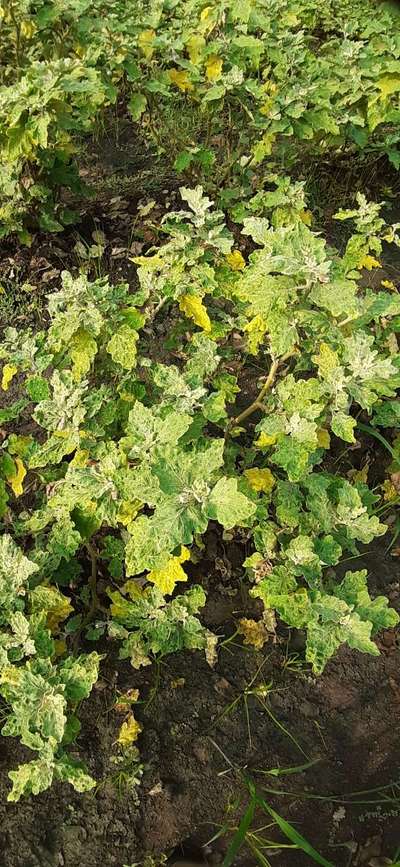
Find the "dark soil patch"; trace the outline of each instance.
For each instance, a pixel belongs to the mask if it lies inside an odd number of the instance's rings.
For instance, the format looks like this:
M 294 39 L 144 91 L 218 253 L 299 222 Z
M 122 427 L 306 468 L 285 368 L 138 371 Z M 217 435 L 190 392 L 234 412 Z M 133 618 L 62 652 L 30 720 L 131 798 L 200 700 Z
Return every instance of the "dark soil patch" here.
M 342 648 L 319 679 L 312 678 L 302 662 L 302 636 L 280 628 L 278 642 L 257 653 L 233 642 L 221 648 L 216 669 L 210 669 L 201 653 L 173 655 L 158 666 L 135 673 L 126 663 L 104 663 L 102 678 L 83 710 L 83 731 L 76 750 L 102 784 L 96 794 L 76 795 L 69 787 L 54 786 L 50 792 L 15 805 L 5 804 L 8 782 L 6 772 L 25 756 L 16 741 L 1 740 L 0 827 L 0 867 L 99 867 L 125 867 L 149 854 L 172 853 L 201 856 L 208 865 L 221 863 L 222 842 L 202 848 L 227 818 L 232 827 L 238 819 L 238 806 L 228 814 L 228 807 L 242 798 L 241 810 L 245 805 L 245 793 L 233 768 L 246 771 L 276 810 L 289 821 L 337 867 L 369 863 L 372 856 L 392 856 L 400 840 L 399 772 L 397 763 L 400 692 L 398 634 L 389 630 L 380 641 L 381 656 L 375 659 Z M 139 688 L 143 703 L 136 712 L 144 727 L 139 743 L 144 773 L 138 792 L 118 791 L 111 756 L 121 719 L 112 708 L 118 690 Z M 400 561 L 383 557 L 383 543 L 355 565 L 368 567 L 373 591 L 387 594 L 393 606 L 400 608 Z M 219 634 L 232 632 L 232 618 L 248 613 L 238 592 L 235 597 L 223 590 L 218 576 L 209 583 L 212 588 L 203 619 Z M 254 677 L 254 685 L 272 684 L 266 702 L 276 719 L 297 741 L 304 754 L 273 720 L 255 695 L 247 698 L 248 718 L 243 697 L 229 713 L 227 709 L 244 692 Z M 271 863 L 281 867 L 310 867 L 311 859 L 297 850 L 270 850 Z M 292 776 L 269 776 L 259 772 L 302 765 L 306 760 L 304 753 L 317 764 Z M 242 867 L 253 867 L 255 858 L 244 849 L 235 862 Z M 275 827 L 264 833 L 277 841 L 283 841 Z M 381 789 L 354 797 L 352 792 Z M 259 826 L 268 823 L 260 817 Z

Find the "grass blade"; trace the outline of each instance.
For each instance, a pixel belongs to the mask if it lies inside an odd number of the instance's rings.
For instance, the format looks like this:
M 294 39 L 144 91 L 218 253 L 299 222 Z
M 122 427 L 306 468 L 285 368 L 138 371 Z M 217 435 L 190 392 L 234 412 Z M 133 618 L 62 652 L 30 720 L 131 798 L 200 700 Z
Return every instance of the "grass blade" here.
M 395 450 L 392 447 L 383 435 L 373 427 L 367 424 L 361 422 L 357 422 L 357 427 L 364 432 L 369 434 L 374 437 L 382 443 L 386 449 L 391 455 L 393 459 L 397 462 L 399 457 Z
M 255 810 L 256 802 L 254 797 L 252 797 L 245 812 L 242 817 L 237 830 L 233 838 L 223 861 L 222 867 L 230 867 L 232 864 L 237 853 L 245 840 L 247 832 L 253 820 Z
M 328 861 L 315 850 L 312 846 L 289 822 L 282 817 L 260 797 L 258 795 L 257 802 L 260 807 L 272 817 L 282 832 L 289 840 L 297 845 L 299 849 L 303 850 L 308 855 L 312 858 L 314 862 L 324 867 L 334 867 L 333 863 Z
M 266 771 L 264 770 L 257 770 L 256 773 L 277 777 L 282 775 L 295 774 L 300 773 L 314 765 L 321 760 L 318 758 L 297 766 L 284 768 L 272 768 Z

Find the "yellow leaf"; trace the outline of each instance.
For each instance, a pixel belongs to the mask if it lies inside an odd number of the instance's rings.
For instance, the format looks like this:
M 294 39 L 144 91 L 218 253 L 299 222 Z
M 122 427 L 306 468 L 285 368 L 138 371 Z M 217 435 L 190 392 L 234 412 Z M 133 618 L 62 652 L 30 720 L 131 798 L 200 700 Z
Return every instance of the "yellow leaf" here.
M 356 482 L 366 483 L 368 482 L 369 462 L 367 461 L 361 469 L 354 472 L 351 477 L 352 481 L 358 483 Z
M 250 165 L 259 165 L 263 161 L 265 157 L 271 155 L 274 142 L 276 138 L 276 134 L 270 133 L 264 133 L 263 137 L 253 146 L 252 151 L 253 156 Z
M 31 609 L 33 614 L 45 613 L 46 619 L 46 624 L 52 634 L 56 634 L 59 630 L 60 623 L 65 620 L 74 610 L 68 597 L 63 595 L 57 588 L 43 585 L 41 585 L 34 589 L 31 595 Z
M 394 356 L 398 356 L 399 348 L 397 338 L 395 333 L 393 332 L 387 336 L 385 343 L 389 351 L 390 355 Z
M 8 666 L 3 668 L 0 678 L 0 682 L 4 684 L 8 684 L 14 687 L 20 683 L 22 675 L 22 669 L 14 666 Z
M 142 598 L 144 591 L 134 578 L 133 580 L 128 580 L 123 586 L 123 591 L 130 596 L 130 598 L 134 601 Z
M 2 375 L 2 379 L 1 386 L 4 391 L 7 391 L 12 380 L 18 370 L 16 366 L 9 364 L 5 364 L 3 368 Z
M 223 60 L 216 55 L 211 55 L 207 58 L 206 67 L 206 75 L 207 79 L 211 82 L 215 82 L 221 77 L 223 64 Z
M 292 27 L 296 26 L 299 22 L 299 19 L 295 12 L 291 11 L 287 11 L 284 15 L 282 19 L 282 23 L 287 26 Z
M 194 34 L 190 38 L 186 44 L 187 51 L 191 62 L 195 65 L 199 63 L 206 43 L 204 37 L 198 34 Z
M 122 594 L 117 591 L 113 591 L 109 586 L 106 591 L 111 600 L 110 610 L 112 617 L 118 620 L 123 620 L 126 618 L 127 610 L 129 607 L 129 602 Z M 143 592 L 140 587 L 136 584 L 134 589 L 135 582 L 131 581 L 122 586 L 123 591 L 129 594 L 134 601 L 143 597 Z
M 154 584 L 160 589 L 163 594 L 172 594 L 177 582 L 180 581 L 188 581 L 187 576 L 181 564 L 190 558 L 190 553 L 186 547 L 182 546 L 180 555 L 171 558 L 163 569 L 153 570 L 147 574 L 147 579 Z
M 265 432 L 261 432 L 259 438 L 255 441 L 255 445 L 259 448 L 265 448 L 269 447 L 274 444 L 275 444 L 276 440 L 276 435 L 269 435 Z
M 89 371 L 97 352 L 97 346 L 96 342 L 89 333 L 83 328 L 79 328 L 74 335 L 71 340 L 69 352 L 72 362 L 72 372 L 74 381 L 79 382 Z
M 276 484 L 276 480 L 271 471 L 267 468 L 262 469 L 258 468 L 251 468 L 244 471 L 244 473 L 252 489 L 257 492 L 261 492 L 270 493 Z
M 119 511 L 117 515 L 117 521 L 125 526 L 129 526 L 132 522 L 136 516 L 141 505 L 142 504 L 138 501 L 131 502 L 127 501 L 122 501 Z
M 136 741 L 138 737 L 142 730 L 142 726 L 140 724 L 135 718 L 133 714 L 131 714 L 126 721 L 124 721 L 120 729 L 118 737 L 118 743 L 124 747 L 128 746 Z
M 306 226 L 311 226 L 313 219 L 312 212 L 306 209 L 304 209 L 299 213 L 300 219 Z
M 88 461 L 89 457 L 89 451 L 86 449 L 78 449 L 70 462 L 70 466 L 82 468 L 87 466 Z
M 384 492 L 383 499 L 388 502 L 397 499 L 399 495 L 397 490 L 392 481 L 388 479 L 386 479 L 381 486 Z
M 246 264 L 245 260 L 242 254 L 239 250 L 234 250 L 226 255 L 226 260 L 229 265 L 233 271 L 241 271 L 245 268 Z
M 357 268 L 364 268 L 368 270 L 371 270 L 376 267 L 381 267 L 381 263 L 377 259 L 367 254 L 362 256 L 358 263 Z
M 55 657 L 59 657 L 65 654 L 67 650 L 67 644 L 65 640 L 63 639 L 58 639 L 54 641 L 54 653 Z
M 47 613 L 46 622 L 48 627 L 53 634 L 59 630 L 60 623 L 64 621 L 74 609 L 70 602 L 69 598 L 64 596 L 58 591 L 54 591 L 54 599 L 52 604 Z
M 261 91 L 267 93 L 271 94 L 272 93 L 276 93 L 278 89 L 278 85 L 273 81 L 270 79 L 268 77 L 261 87 Z
M 269 639 L 268 633 L 262 621 L 257 622 L 251 619 L 242 618 L 239 622 L 238 631 L 244 638 L 243 643 L 247 645 L 251 645 L 260 650 Z
M 261 106 L 259 110 L 262 115 L 266 117 L 270 115 L 271 110 L 275 103 L 275 100 L 271 95 Z
M 72 429 L 63 429 L 65 430 L 54 431 L 54 436 L 60 439 L 67 439 L 71 436 L 72 432 Z M 80 435 L 84 436 L 85 435 L 85 431 L 80 431 Z
M 176 86 L 183 92 L 193 91 L 194 86 L 188 77 L 188 72 L 185 70 L 172 69 L 168 71 L 168 74 L 171 82 Z
M 126 391 L 122 391 L 121 390 L 120 395 L 121 400 L 126 401 L 124 402 L 134 403 L 136 399 L 135 396 Z
M 147 60 L 150 60 L 154 52 L 153 44 L 156 34 L 153 29 L 143 30 L 139 35 L 138 40 L 139 47 Z
M 84 503 L 84 510 L 87 514 L 88 515 L 94 515 L 97 510 L 98 506 L 98 505 L 97 501 L 93 500 L 85 500 Z
M 20 29 L 21 35 L 25 38 L 30 40 L 36 31 L 36 27 L 33 21 L 26 20 L 21 22 Z
M 26 475 L 26 470 L 22 461 L 18 456 L 15 461 L 17 471 L 14 475 L 7 478 L 7 481 L 13 491 L 15 496 L 18 497 L 23 494 L 23 481 Z
M 396 291 L 396 286 L 394 282 L 389 280 L 382 280 L 381 282 L 381 286 L 390 290 L 391 291 Z
M 329 432 L 325 429 L 317 429 L 317 442 L 319 447 L 326 449 L 330 449 L 330 437 Z
M 181 677 L 171 681 L 171 687 L 172 689 L 176 689 L 183 688 L 185 685 L 185 678 Z
M 201 13 L 200 18 L 201 21 L 205 21 L 209 16 L 210 12 L 212 11 L 212 7 L 210 6 L 208 6 L 203 9 Z
M 254 355 L 257 355 L 260 345 L 263 341 L 267 326 L 263 317 L 259 313 L 244 326 L 243 330 L 249 335 L 247 343 L 247 347 L 250 353 Z
M 211 331 L 211 321 L 208 315 L 206 308 L 203 304 L 202 300 L 199 296 L 191 295 L 185 295 L 180 298 L 179 307 L 180 309 L 187 317 L 192 319 L 195 323 L 197 325 L 207 332 Z
M 400 74 L 396 74 L 382 76 L 377 83 L 378 87 L 382 94 L 382 97 L 385 98 L 390 95 L 400 90 Z
M 324 342 L 320 344 L 319 351 L 319 355 L 313 356 L 313 361 L 317 364 L 320 375 L 324 378 L 327 378 L 332 375 L 333 371 L 340 367 L 339 355 L 327 344 Z

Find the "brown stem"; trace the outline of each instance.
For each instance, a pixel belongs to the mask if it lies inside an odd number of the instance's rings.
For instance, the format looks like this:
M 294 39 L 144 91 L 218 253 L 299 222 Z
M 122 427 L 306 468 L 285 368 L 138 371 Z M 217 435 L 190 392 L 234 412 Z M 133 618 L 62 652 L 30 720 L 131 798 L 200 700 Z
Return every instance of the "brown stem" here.
M 11 21 L 14 27 L 15 31 L 15 52 L 16 66 L 19 74 L 21 66 L 20 58 L 21 38 L 21 32 L 20 25 L 15 15 L 12 5 L 10 5 L 9 13 Z
M 296 350 L 292 350 L 273 362 L 269 371 L 267 378 L 256 399 L 244 410 L 237 416 L 230 420 L 227 429 L 226 434 L 228 434 L 232 427 L 237 426 L 256 411 L 258 410 L 265 411 L 266 407 L 263 403 L 264 398 L 275 382 L 278 371 L 281 365 L 292 356 L 295 354 Z
M 76 651 L 78 647 L 80 638 L 84 630 L 94 618 L 97 611 L 108 613 L 107 609 L 103 606 L 98 597 L 97 588 L 97 573 L 98 553 L 93 545 L 88 541 L 85 546 L 91 560 L 91 572 L 88 583 L 90 589 L 91 599 L 89 607 L 85 616 L 82 620 L 81 624 L 74 636 L 73 641 L 74 650 Z

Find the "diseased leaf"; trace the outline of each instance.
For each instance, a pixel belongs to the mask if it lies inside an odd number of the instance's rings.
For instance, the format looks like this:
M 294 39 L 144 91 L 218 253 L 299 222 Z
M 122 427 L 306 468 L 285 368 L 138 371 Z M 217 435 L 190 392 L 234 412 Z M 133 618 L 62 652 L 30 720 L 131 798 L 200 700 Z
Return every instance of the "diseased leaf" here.
M 7 798 L 8 802 L 18 802 L 23 795 L 37 794 L 48 789 L 52 782 L 53 778 L 53 766 L 44 760 L 38 759 L 25 764 L 20 765 L 16 771 L 10 771 L 8 775 L 13 784 L 12 789 Z
M 123 722 L 119 732 L 117 742 L 123 747 L 127 747 L 136 741 L 139 735 L 142 730 L 142 726 L 138 723 L 133 714 L 130 714 L 127 720 Z
M 244 471 L 244 474 L 249 482 L 250 486 L 254 491 L 259 492 L 270 493 L 273 489 L 276 483 L 276 481 L 271 471 L 267 468 L 262 469 L 255 467 Z
M 243 643 L 246 645 L 253 645 L 257 650 L 261 650 L 266 642 L 269 640 L 269 636 L 264 624 L 263 621 L 255 621 L 250 619 L 242 618 L 239 622 L 238 629 L 238 633 L 243 636 Z
M 357 424 L 356 419 L 349 415 L 343 412 L 335 412 L 332 417 L 331 426 L 333 433 L 345 441 L 351 443 L 355 442 L 354 430 Z
M 136 365 L 137 349 L 136 344 L 138 340 L 138 333 L 127 324 L 121 326 L 113 335 L 110 339 L 107 345 L 107 350 L 111 356 L 114 362 L 118 363 L 124 368 L 129 370 L 133 369 Z
M 2 374 L 2 379 L 1 386 L 4 391 L 7 391 L 13 378 L 17 373 L 18 369 L 15 365 L 9 364 L 4 364 Z
M 177 582 L 182 581 L 187 581 L 188 577 L 183 569 L 181 564 L 190 559 L 190 553 L 186 547 L 182 546 L 180 554 L 169 559 L 164 568 L 150 571 L 147 576 L 147 580 L 158 587 L 161 592 L 165 595 L 169 595 L 173 593 Z
M 21 458 L 17 457 L 15 461 L 15 473 L 11 476 L 7 477 L 7 480 L 14 493 L 15 497 L 20 497 L 23 493 L 23 482 L 27 472 Z
M 200 297 L 193 295 L 185 295 L 181 297 L 179 304 L 180 310 L 206 332 L 211 331 L 211 322 L 205 306 Z
M 72 371 L 74 381 L 79 382 L 89 371 L 97 352 L 97 344 L 93 337 L 83 328 L 79 328 L 74 335 L 71 341 L 69 350 L 72 362 L 73 362 Z
M 18 600 L 18 597 L 26 592 L 27 583 L 31 575 L 38 571 L 38 566 L 27 558 L 14 542 L 11 536 L 7 534 L 3 534 L 0 538 L 0 621 L 4 611 L 12 608 Z

